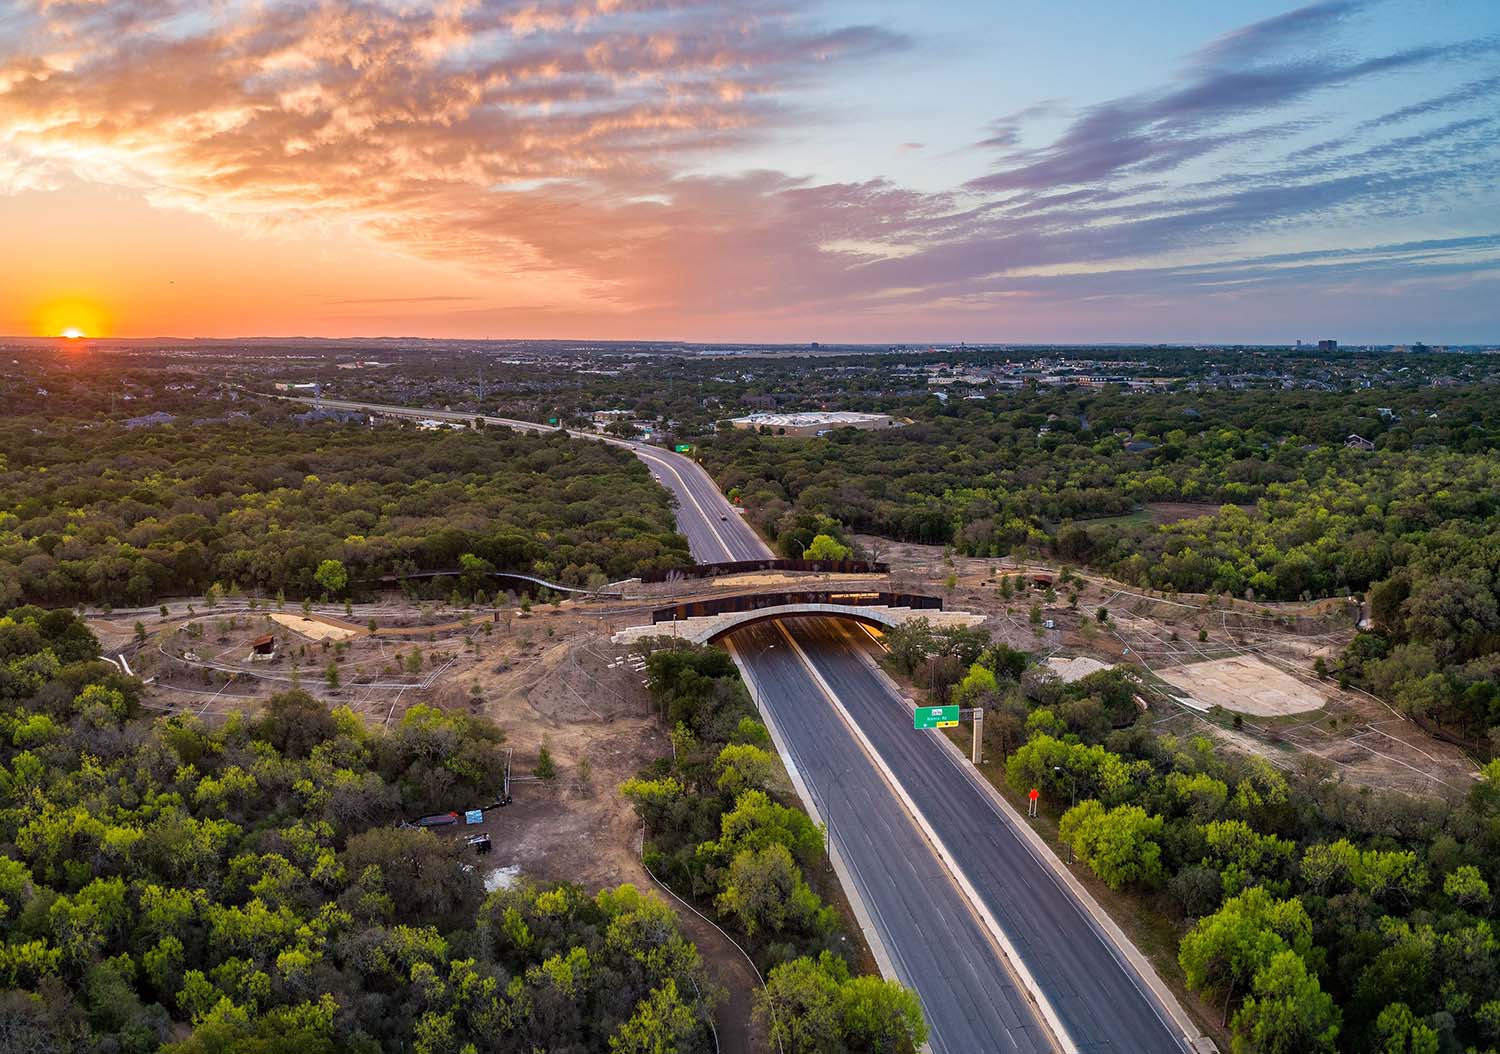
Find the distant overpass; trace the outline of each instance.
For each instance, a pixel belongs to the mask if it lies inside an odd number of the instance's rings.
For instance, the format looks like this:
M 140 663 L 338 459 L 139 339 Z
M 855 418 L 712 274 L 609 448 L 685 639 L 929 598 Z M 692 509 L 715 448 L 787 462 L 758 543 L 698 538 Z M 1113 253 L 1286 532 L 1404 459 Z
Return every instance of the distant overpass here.
M 752 593 L 677 604 L 652 612 L 652 623 L 629 627 L 613 635 L 615 643 L 630 643 L 653 636 L 671 636 L 701 644 L 711 643 L 742 627 L 765 621 L 804 617 L 837 617 L 889 630 L 916 618 L 925 618 L 938 627 L 972 626 L 984 620 L 985 615 L 942 610 L 940 598 L 925 595 L 871 591 L 808 590 Z

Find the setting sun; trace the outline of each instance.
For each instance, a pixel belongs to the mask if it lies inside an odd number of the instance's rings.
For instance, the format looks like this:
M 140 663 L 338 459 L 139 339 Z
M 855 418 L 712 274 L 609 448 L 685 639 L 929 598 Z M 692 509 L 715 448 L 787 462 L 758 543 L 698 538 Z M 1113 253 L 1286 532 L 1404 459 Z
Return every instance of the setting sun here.
M 35 313 L 34 332 L 43 336 L 55 336 L 69 340 L 77 340 L 92 336 L 97 337 L 109 331 L 106 321 L 105 313 L 97 303 L 80 297 L 67 297 L 50 301 L 40 306 Z

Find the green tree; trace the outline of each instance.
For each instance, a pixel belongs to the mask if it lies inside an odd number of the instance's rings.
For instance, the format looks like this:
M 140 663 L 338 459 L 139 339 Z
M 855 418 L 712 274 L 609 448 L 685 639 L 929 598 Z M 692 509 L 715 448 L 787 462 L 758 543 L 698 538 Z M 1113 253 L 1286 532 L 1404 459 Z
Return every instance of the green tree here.
M 1483 913 L 1487 912 L 1490 901 L 1490 889 L 1478 868 L 1472 865 L 1462 865 L 1445 877 L 1443 888 L 1444 894 L 1456 900 L 1460 906 L 1468 910 Z
M 806 559 L 813 560 L 844 560 L 852 556 L 852 550 L 839 542 L 829 534 L 820 533 L 814 536 L 810 544 L 805 549 L 803 554 Z
M 1316 975 L 1310 973 L 1302 957 L 1289 948 L 1275 954 L 1254 976 L 1251 993 L 1234 1017 L 1235 1036 L 1233 1049 L 1236 1054 L 1332 1054 L 1336 1048 L 1340 1017 L 1331 997 L 1322 991 Z
M 824 950 L 816 959 L 804 957 L 785 962 L 770 969 L 764 989 L 756 996 L 755 1017 L 768 1030 L 774 1046 L 791 1054 L 886 1054 L 920 1048 L 927 1041 L 928 1031 L 916 995 L 896 982 L 872 977 L 851 978 L 845 961 Z
M 533 773 L 539 778 L 550 781 L 555 778 L 557 773 L 555 761 L 548 747 L 544 744 L 540 747 Z
M 1424 1022 L 1418 1019 L 1405 1003 L 1395 1002 L 1386 1006 L 1377 1017 L 1374 1028 L 1375 1047 L 1372 1054 L 1438 1054 L 1440 1047 L 1439 1034 Z
M 692 1008 L 679 997 L 675 979 L 668 977 L 660 988 L 654 989 L 648 997 L 637 1004 L 634 1014 L 609 1039 L 610 1054 L 686 1054 L 694 1049 L 702 1028 Z
M 335 595 L 341 594 L 348 582 L 348 574 L 342 561 L 330 558 L 320 562 L 314 574 L 314 579 L 328 594 Z
M 812 934 L 829 931 L 836 922 L 832 909 L 824 908 L 819 898 L 809 887 L 787 848 L 778 843 L 759 850 L 745 850 L 734 856 L 717 900 L 718 910 L 734 919 L 745 933 L 753 937 L 762 933 L 781 934 L 787 931 Z
M 756 746 L 749 744 L 730 744 L 722 748 L 715 761 L 718 788 L 735 799 L 745 790 L 768 790 L 775 776 L 777 762 L 775 756 Z
M 1091 799 L 1069 810 L 1059 824 L 1059 838 L 1073 847 L 1074 852 L 1111 888 L 1120 889 L 1128 885 L 1153 886 L 1160 884 L 1164 877 L 1159 840 L 1164 829 L 1161 816 L 1148 816 L 1140 806 L 1122 805 L 1107 811 L 1101 803 Z
M 1225 901 L 1218 911 L 1199 920 L 1180 943 L 1178 957 L 1188 988 L 1210 996 L 1223 995 L 1225 1023 L 1236 995 L 1245 992 L 1252 979 L 1278 953 L 1289 948 L 1301 955 L 1311 947 L 1311 922 L 1303 905 L 1295 900 L 1275 900 L 1262 887 L 1253 887 Z

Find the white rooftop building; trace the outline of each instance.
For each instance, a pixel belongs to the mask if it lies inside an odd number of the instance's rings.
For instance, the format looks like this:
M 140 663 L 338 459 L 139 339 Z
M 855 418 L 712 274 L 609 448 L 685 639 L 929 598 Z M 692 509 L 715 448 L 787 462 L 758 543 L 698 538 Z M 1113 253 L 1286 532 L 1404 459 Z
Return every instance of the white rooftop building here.
M 837 412 L 755 413 L 743 417 L 732 419 L 731 423 L 735 428 L 748 429 L 770 428 L 774 432 L 792 435 L 811 435 L 835 429 L 848 427 L 870 430 L 897 427 L 899 422 L 889 414 L 882 414 L 836 411 Z

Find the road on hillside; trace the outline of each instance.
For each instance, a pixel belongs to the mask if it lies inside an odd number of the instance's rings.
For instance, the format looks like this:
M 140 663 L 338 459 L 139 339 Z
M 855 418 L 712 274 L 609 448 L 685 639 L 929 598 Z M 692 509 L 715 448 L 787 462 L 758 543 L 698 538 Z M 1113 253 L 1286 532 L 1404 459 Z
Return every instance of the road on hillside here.
M 808 673 L 775 624 L 760 623 L 736 632 L 728 642 L 776 727 L 788 769 L 798 771 L 854 882 L 848 894 L 869 912 L 877 940 L 889 954 L 897 977 L 918 992 L 930 1029 L 929 1047 L 937 1054 L 1039 1053 L 1056 1049 L 1025 994 L 1008 969 L 1001 950 L 973 911 L 932 847 Z
M 911 712 L 892 681 L 870 664 L 870 636 L 849 623 L 828 619 L 801 619 L 786 624 L 787 631 L 831 688 L 931 826 L 1011 942 L 1079 1049 L 1090 1054 L 1166 1054 L 1187 1049 L 1186 1040 L 1133 967 L 1127 963 L 1085 910 L 982 789 L 977 774 L 938 742 L 939 731 L 914 731 Z M 864 771 L 871 783 L 881 779 L 873 767 Z
M 687 539 L 693 556 L 699 563 L 770 558 L 771 550 L 720 491 L 706 471 L 690 458 L 647 444 L 580 430 L 568 430 L 569 436 L 591 439 L 630 450 L 648 466 L 656 479 L 673 493 L 678 503 L 678 528 Z M 557 432 L 556 426 L 495 416 L 394 405 L 296 396 L 289 399 L 330 409 L 469 423 L 479 416 L 487 426 L 506 427 L 535 432 Z

